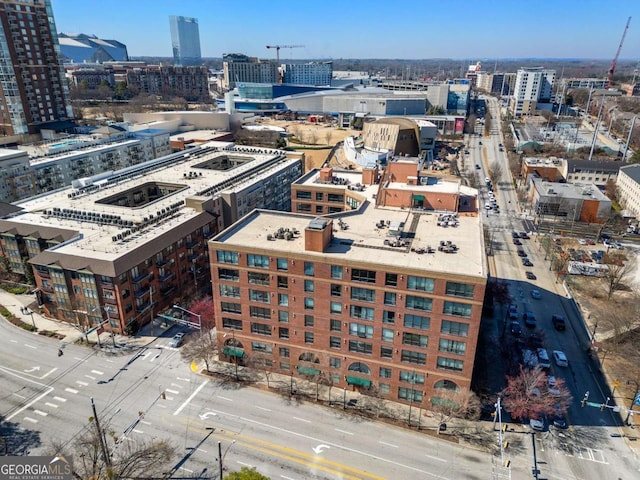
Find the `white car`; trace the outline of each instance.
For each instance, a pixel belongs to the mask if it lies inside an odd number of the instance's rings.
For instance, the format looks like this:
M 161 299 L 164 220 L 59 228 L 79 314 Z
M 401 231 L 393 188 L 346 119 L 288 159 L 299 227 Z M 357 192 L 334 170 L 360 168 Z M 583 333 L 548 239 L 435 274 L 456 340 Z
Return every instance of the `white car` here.
M 539 290 L 535 289 L 533 290 L 531 290 L 531 297 L 534 299 L 539 299 L 541 298 L 541 294 Z
M 490 210 L 492 207 L 490 203 L 486 203 L 485 205 L 485 209 Z
M 555 376 L 549 374 L 548 379 L 548 392 L 552 395 L 556 396 L 560 394 L 560 390 L 556 387 L 557 381 Z
M 557 366 L 564 367 L 568 367 L 568 360 L 564 352 L 558 350 L 554 350 L 553 353 L 554 360 Z
M 531 418 L 530 421 L 530 426 L 533 430 L 538 431 L 543 431 L 545 426 L 544 421 L 536 418 Z
M 587 243 L 585 239 L 579 239 L 578 242 L 581 245 L 586 245 Z

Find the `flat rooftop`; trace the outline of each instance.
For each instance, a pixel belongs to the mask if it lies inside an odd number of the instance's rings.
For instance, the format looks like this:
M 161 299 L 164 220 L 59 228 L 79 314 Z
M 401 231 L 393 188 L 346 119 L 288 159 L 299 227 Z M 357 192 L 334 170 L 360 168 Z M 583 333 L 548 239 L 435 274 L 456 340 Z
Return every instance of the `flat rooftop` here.
M 260 178 L 268 175 L 279 166 L 285 166 L 299 160 L 285 158 L 284 152 L 273 149 L 259 149 L 247 147 L 231 147 L 225 142 L 211 142 L 186 152 L 181 156 L 173 156 L 165 163 L 160 159 L 119 171 L 84 188 L 69 187 L 15 203 L 26 212 L 7 221 L 0 221 L 0 229 L 23 225 L 23 230 L 35 231 L 37 226 L 77 232 L 75 239 L 53 248 L 58 253 L 88 257 L 93 259 L 111 261 L 174 230 L 184 233 L 185 223 L 193 220 L 193 229 L 196 223 L 206 221 L 195 219 L 203 214 L 186 205 L 186 199 L 195 197 L 204 202 L 221 193 L 244 188 L 248 182 L 260 182 Z M 198 167 L 204 163 L 222 164 L 234 158 L 234 167 L 220 170 Z
M 221 242 L 225 247 L 259 249 L 261 245 L 270 252 L 280 253 L 284 257 L 302 252 L 310 256 L 317 256 L 323 263 L 335 259 L 392 266 L 396 268 L 419 269 L 439 273 L 457 274 L 469 276 L 486 277 L 488 271 L 485 260 L 481 220 L 479 216 L 462 216 L 457 218 L 457 226 L 438 226 L 439 214 L 419 212 L 406 209 L 376 208 L 374 204 L 368 202 L 359 212 L 333 216 L 334 239 L 323 252 L 305 251 L 304 231 L 315 216 L 273 211 L 256 210 L 213 238 L 213 242 Z M 387 221 L 391 227 L 396 222 L 404 222 L 404 233 L 401 237 L 407 244 L 403 247 L 395 247 L 385 244 L 394 242 L 396 238 L 389 235 L 390 231 Z M 273 234 L 280 228 L 301 232 L 290 240 L 281 239 L 269 240 L 268 236 Z M 451 242 L 457 246 L 457 253 L 447 253 L 438 250 L 440 242 Z M 418 253 L 414 250 L 433 248 L 434 253 Z M 381 221 L 386 226 L 380 227 Z
M 540 195 L 549 196 L 556 196 L 568 199 L 580 199 L 605 201 L 609 202 L 610 201 L 606 195 L 594 184 L 568 183 L 549 182 L 534 178 L 533 180 L 537 189 L 540 193 Z

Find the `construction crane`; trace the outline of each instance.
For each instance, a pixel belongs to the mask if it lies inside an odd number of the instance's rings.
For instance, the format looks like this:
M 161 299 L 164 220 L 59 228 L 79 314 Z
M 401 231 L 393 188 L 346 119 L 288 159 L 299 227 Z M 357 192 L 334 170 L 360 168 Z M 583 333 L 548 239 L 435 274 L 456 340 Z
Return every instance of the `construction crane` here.
M 269 49 L 276 49 L 276 59 L 278 66 L 280 63 L 280 49 L 283 48 L 304 48 L 304 45 L 267 45 L 266 48 Z
M 618 59 L 625 39 L 628 28 L 629 28 L 631 17 L 629 17 L 626 24 L 622 37 L 615 56 L 612 61 L 611 65 L 608 72 L 608 77 L 607 81 L 606 88 L 610 88 L 612 83 L 615 70 Z

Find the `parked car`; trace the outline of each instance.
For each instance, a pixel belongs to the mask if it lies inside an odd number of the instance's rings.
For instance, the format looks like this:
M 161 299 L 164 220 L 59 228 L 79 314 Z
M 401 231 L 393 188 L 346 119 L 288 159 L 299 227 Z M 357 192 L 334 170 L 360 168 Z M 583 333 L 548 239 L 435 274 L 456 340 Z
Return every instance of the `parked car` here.
M 512 231 L 512 238 L 514 239 L 518 239 L 519 237 L 519 233 L 515 231 Z
M 520 323 L 517 321 L 512 321 L 510 326 L 510 330 L 513 335 L 520 337 L 522 333 L 522 329 Z
M 530 271 L 526 271 L 525 274 L 527 279 L 531 280 L 535 280 L 537 279 L 536 275 L 532 272 Z
M 539 299 L 541 298 L 541 294 L 539 290 L 535 289 L 534 289 L 532 290 L 531 291 L 531 297 L 534 299 Z
M 523 257 L 527 257 L 527 255 L 525 251 L 523 250 L 525 249 L 518 249 L 517 252 L 518 256 Z
M 519 233 L 520 238 L 523 239 L 528 239 L 530 238 L 526 232 L 523 231 Z
M 568 367 L 568 360 L 564 352 L 558 350 L 554 350 L 553 355 L 556 365 L 562 367 Z
M 475 164 L 475 168 L 476 170 L 480 170 L 481 168 L 482 167 L 478 164 Z M 466 153 L 468 153 L 467 151 Z
M 523 319 L 525 323 L 525 326 L 529 328 L 535 328 L 536 326 L 536 319 L 534 313 L 530 311 L 525 311 L 523 315 Z
M 584 239 L 579 239 L 578 242 L 581 245 L 587 245 L 587 241 Z
M 177 333 L 172 339 L 169 344 L 170 347 L 176 348 L 181 346 L 184 342 L 184 338 L 185 334 L 183 333 Z
M 518 314 L 517 307 L 515 304 L 510 304 L 508 308 L 508 315 L 511 320 L 514 320 L 518 318 Z
M 531 418 L 529 423 L 531 428 L 536 431 L 544 431 L 545 427 L 545 425 L 544 420 L 537 418 Z
M 513 244 L 519 246 L 523 245 L 522 244 L 522 243 L 519 239 L 515 238 L 513 240 Z
M 566 429 L 568 428 L 568 424 L 566 419 L 564 415 L 556 415 L 553 420 L 553 425 L 555 428 L 562 429 Z
M 555 329 L 559 331 L 563 331 L 566 330 L 566 323 L 565 318 L 561 315 L 553 314 L 552 317 L 552 322 Z
M 546 349 L 542 348 L 538 348 L 537 350 L 537 354 L 539 362 L 539 365 L 543 368 L 548 369 L 551 367 L 550 362 L 550 360 L 547 352 Z M 553 378 L 554 384 L 555 386 L 555 377 L 549 375 L 549 379 Z
M 534 265 L 527 257 L 523 257 L 522 260 L 523 266 L 529 267 L 533 267 Z

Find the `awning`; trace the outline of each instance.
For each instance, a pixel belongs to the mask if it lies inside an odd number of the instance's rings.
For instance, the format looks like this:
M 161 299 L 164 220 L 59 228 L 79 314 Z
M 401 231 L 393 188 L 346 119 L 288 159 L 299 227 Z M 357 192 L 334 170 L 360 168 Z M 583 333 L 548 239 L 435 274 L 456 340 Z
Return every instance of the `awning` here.
M 244 350 L 242 349 L 230 347 L 224 347 L 223 352 L 224 355 L 234 357 L 242 358 L 244 355 Z
M 297 367 L 298 372 L 305 375 L 314 376 L 318 375 L 320 372 L 320 370 L 314 368 L 301 366 L 297 366 L 296 369 Z
M 346 379 L 348 385 L 354 385 L 361 386 L 366 388 L 370 388 L 372 382 L 370 380 L 357 377 L 349 376 L 347 376 Z
M 414 200 L 419 201 L 424 201 L 424 195 L 415 195 L 413 196 Z

